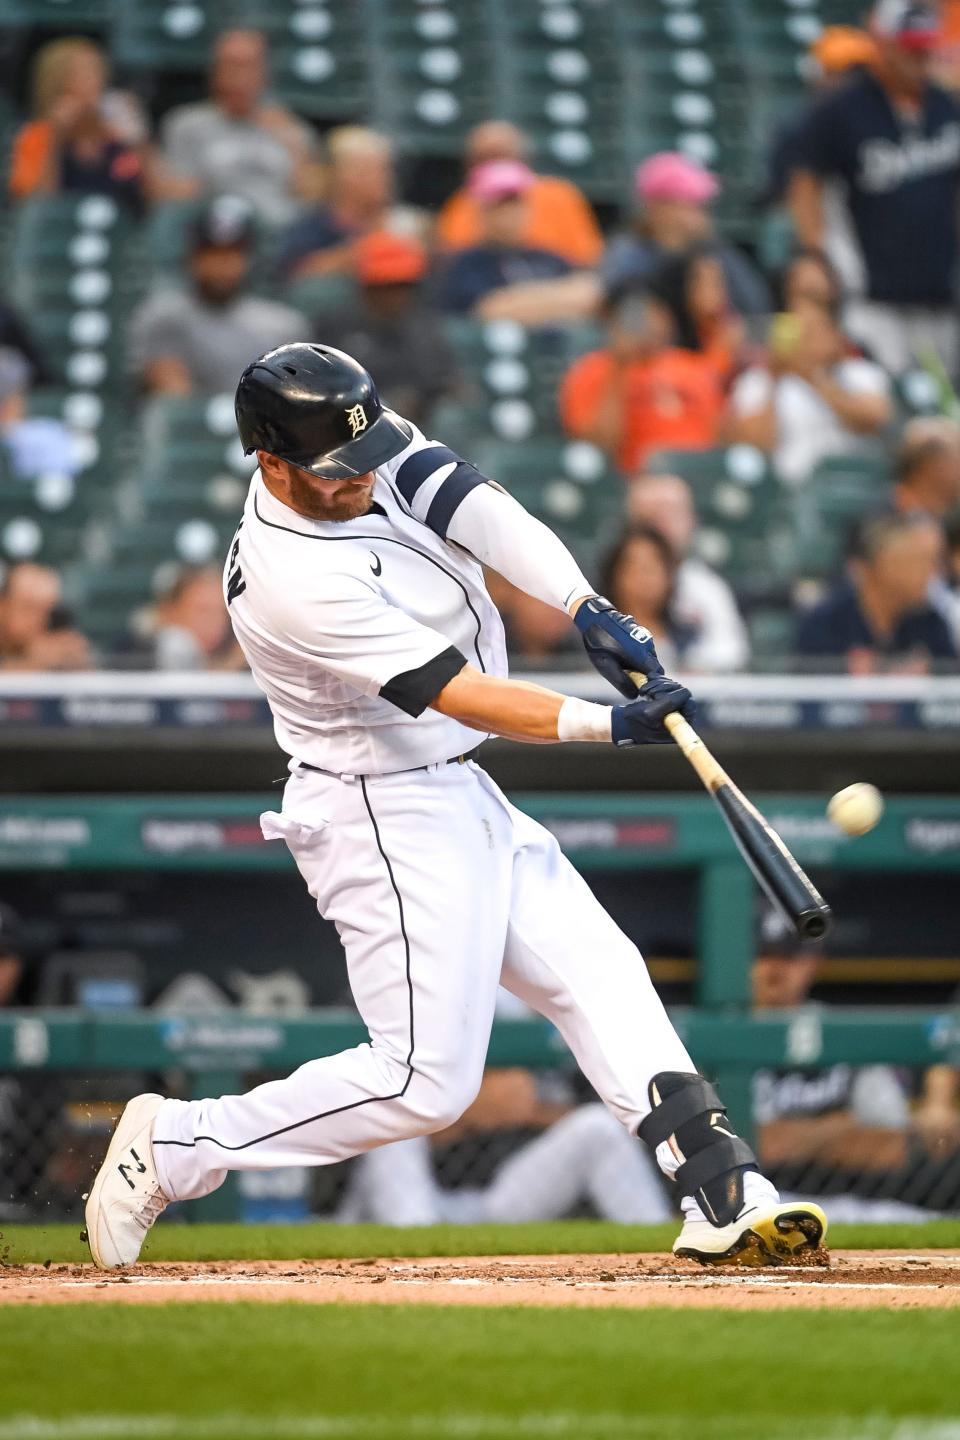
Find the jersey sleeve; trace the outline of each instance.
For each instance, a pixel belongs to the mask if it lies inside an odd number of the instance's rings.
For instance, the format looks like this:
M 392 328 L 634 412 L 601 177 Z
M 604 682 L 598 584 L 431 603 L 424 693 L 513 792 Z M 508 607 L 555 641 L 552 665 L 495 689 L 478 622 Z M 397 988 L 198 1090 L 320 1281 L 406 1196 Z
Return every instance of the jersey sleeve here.
M 452 519 L 449 530 L 449 538 L 496 571 L 512 584 L 545 604 L 564 611 L 578 598 L 596 593 L 565 544 L 545 525 L 498 485 L 487 483 L 469 494 Z
M 445 445 L 425 443 L 405 454 L 392 472 L 393 484 L 413 515 L 442 538 L 446 538 L 451 521 L 462 503 L 470 493 L 486 483 L 483 474 Z
M 314 585 L 300 606 L 275 616 L 280 639 L 288 648 L 369 697 L 381 697 L 412 717 L 420 716 L 451 679 L 465 667 L 467 658 L 440 633 L 414 620 L 390 603 L 372 586 L 352 575 L 325 576 L 323 582 Z
M 839 171 L 837 123 L 839 116 L 831 97 L 813 106 L 803 122 L 798 126 L 794 138 L 794 160 L 796 168 L 810 171 L 821 177 L 836 175 Z

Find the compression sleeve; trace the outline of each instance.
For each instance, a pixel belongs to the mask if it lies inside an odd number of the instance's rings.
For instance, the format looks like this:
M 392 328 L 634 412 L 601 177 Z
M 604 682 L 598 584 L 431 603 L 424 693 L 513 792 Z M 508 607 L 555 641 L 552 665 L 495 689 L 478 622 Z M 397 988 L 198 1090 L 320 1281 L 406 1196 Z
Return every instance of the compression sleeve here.
M 495 484 L 485 483 L 472 489 L 462 500 L 447 525 L 446 538 L 461 546 L 521 590 L 555 608 L 566 611 L 574 599 L 596 593 L 566 546 L 548 527 L 529 513 L 521 504 Z

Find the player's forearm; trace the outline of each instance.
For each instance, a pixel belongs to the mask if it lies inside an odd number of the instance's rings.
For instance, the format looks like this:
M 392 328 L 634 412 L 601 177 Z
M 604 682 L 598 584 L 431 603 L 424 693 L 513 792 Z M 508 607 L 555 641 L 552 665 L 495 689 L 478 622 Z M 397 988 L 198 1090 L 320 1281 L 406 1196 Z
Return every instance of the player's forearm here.
M 611 740 L 611 707 L 571 699 L 551 690 L 531 683 L 504 679 L 483 674 L 467 665 L 440 693 L 432 703 L 432 708 L 449 717 L 480 731 L 530 743 L 549 743 L 561 740 Z

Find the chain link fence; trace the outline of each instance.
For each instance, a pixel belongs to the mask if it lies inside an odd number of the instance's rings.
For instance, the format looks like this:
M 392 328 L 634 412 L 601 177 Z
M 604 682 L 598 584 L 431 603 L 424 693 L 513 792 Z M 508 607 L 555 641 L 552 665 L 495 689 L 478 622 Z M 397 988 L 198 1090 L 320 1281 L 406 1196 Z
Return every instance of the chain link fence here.
M 489 1070 L 476 1106 L 452 1132 L 395 1144 L 342 1164 L 305 1169 L 245 1172 L 230 1180 L 235 1216 L 252 1221 L 293 1221 L 314 1217 L 399 1224 L 532 1220 L 584 1214 L 637 1223 L 667 1220 L 675 1212 L 676 1194 L 660 1176 L 644 1148 L 591 1096 L 579 1078 L 560 1071 Z M 760 1071 L 753 1076 L 755 1145 L 768 1174 L 784 1193 L 824 1198 L 834 1219 L 919 1220 L 960 1211 L 960 1129 L 947 1123 L 935 1131 L 918 1122 L 922 1074 L 884 1066 L 833 1065 L 820 1070 Z M 0 1073 L 0 1219 L 39 1222 L 80 1218 L 87 1188 L 106 1147 L 115 1117 L 127 1097 L 145 1089 L 190 1094 L 184 1073 L 34 1071 Z M 249 1085 L 271 1077 L 259 1074 L 244 1077 Z

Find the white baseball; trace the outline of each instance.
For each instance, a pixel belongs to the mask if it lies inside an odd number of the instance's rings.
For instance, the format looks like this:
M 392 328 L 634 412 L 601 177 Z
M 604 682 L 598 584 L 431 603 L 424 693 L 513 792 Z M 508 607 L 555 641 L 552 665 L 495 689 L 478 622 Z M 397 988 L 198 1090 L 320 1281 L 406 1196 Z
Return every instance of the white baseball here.
M 827 807 L 827 814 L 830 821 L 846 834 L 856 836 L 865 834 L 874 828 L 882 816 L 884 803 L 881 793 L 874 785 L 863 782 L 856 782 L 837 792 L 830 800 Z

